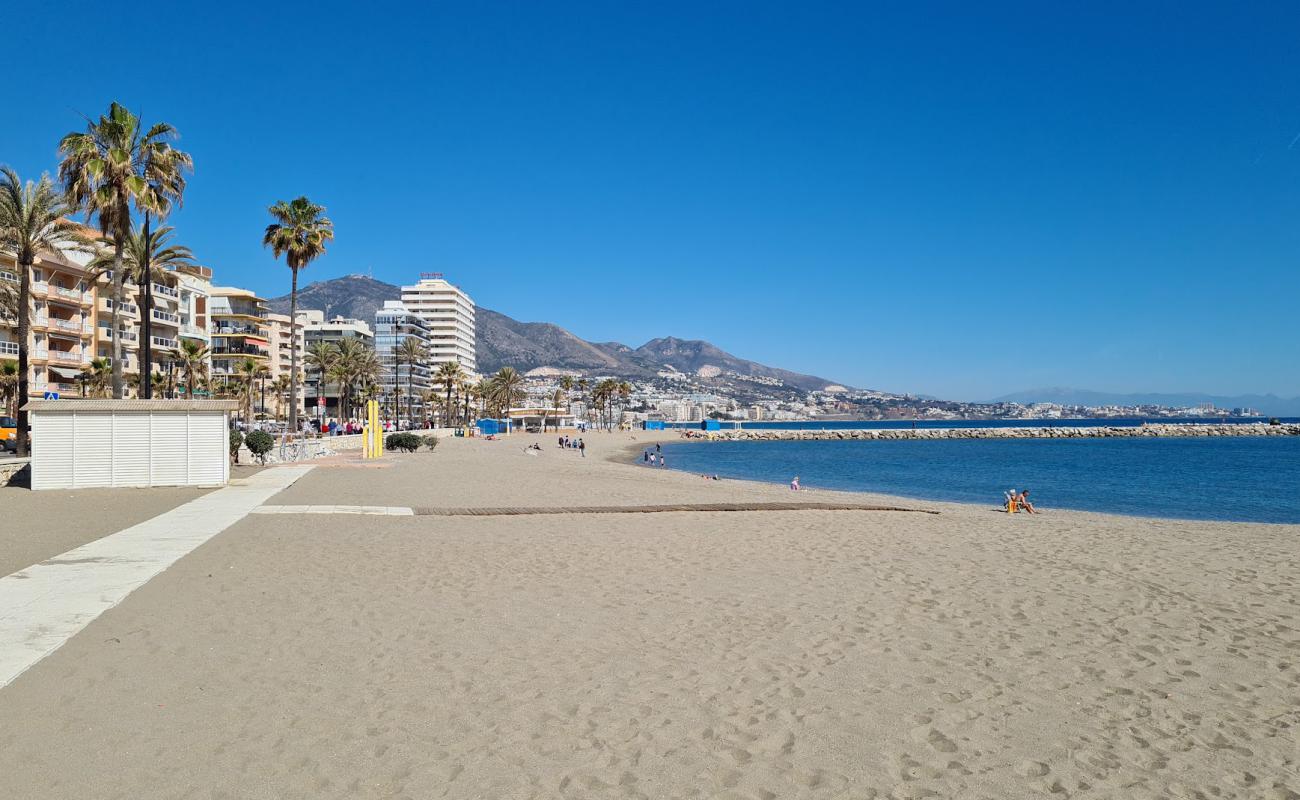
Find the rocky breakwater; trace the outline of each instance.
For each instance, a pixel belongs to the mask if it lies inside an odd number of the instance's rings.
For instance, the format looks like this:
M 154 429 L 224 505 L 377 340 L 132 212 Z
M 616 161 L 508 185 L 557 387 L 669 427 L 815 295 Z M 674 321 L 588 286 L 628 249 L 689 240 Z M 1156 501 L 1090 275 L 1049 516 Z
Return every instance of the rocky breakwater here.
M 715 432 L 698 437 L 718 441 L 825 440 L 894 440 L 973 439 L 1122 438 L 1253 436 L 1300 436 L 1300 424 L 1198 424 L 1160 423 L 1137 426 L 944 428 L 822 430 L 747 430 Z

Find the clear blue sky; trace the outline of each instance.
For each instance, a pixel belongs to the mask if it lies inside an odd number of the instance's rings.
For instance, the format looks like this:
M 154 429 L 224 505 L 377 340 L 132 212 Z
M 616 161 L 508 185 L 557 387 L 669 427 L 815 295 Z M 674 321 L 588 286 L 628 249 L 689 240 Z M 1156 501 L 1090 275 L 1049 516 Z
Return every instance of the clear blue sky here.
M 259 246 L 269 202 L 304 194 L 327 206 L 337 226 L 337 243 L 304 274 L 307 282 L 361 271 L 400 284 L 423 270 L 442 270 L 483 305 L 524 320 L 555 321 L 585 338 L 638 344 L 661 334 L 707 339 L 738 355 L 859 385 L 970 400 L 1048 384 L 1108 391 L 1300 392 L 1300 7 L 1293 3 L 764 4 L 446 4 L 234 3 L 122 7 L 109 22 L 103 4 L 30 4 L 7 17 L 8 42 L 31 50 L 6 66 L 0 158 L 28 176 L 56 166 L 56 140 L 115 100 L 178 127 L 197 164 L 183 209 L 172 218 L 182 240 L 226 282 L 274 296 L 288 291 L 289 272 Z

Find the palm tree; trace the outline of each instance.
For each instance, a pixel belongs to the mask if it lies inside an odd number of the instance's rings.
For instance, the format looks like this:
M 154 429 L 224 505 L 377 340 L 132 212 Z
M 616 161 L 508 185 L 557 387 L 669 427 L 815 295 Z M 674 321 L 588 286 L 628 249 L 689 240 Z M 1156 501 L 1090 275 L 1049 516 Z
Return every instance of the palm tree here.
M 351 419 L 351 402 L 362 373 L 369 370 L 368 360 L 375 358 L 372 350 L 359 340 L 352 338 L 339 340 L 336 353 L 328 369 L 327 378 L 339 387 L 339 406 L 340 418 Z
M 83 368 L 78 377 L 88 392 L 89 396 L 98 398 L 103 396 L 108 387 L 111 376 L 111 369 L 110 360 L 105 358 L 96 358 L 91 360 L 87 366 Z
M 245 413 L 245 421 L 251 421 L 253 417 L 253 401 L 256 395 L 257 381 L 265 375 L 269 375 L 269 368 L 264 363 L 252 358 L 245 358 L 236 365 L 235 374 L 241 384 Z
M 159 122 L 146 130 L 138 117 L 115 101 L 98 121 L 88 120 L 85 132 L 69 132 L 60 142 L 59 151 L 63 157 L 58 170 L 70 205 L 76 210 L 84 210 L 106 239 L 113 243 L 114 257 L 112 329 L 119 330 L 120 306 L 124 298 L 123 250 L 131 231 L 131 206 L 144 213 L 146 231 L 151 215 L 165 218 L 174 202 L 179 206 L 185 186 L 184 172 L 192 168 L 192 157 L 169 144 L 178 135 L 172 126 Z M 122 337 L 114 335 L 115 352 L 112 364 L 114 397 L 123 397 L 125 346 Z M 146 285 L 140 351 L 142 369 L 149 369 L 150 322 L 149 317 L 150 289 Z
M 495 381 L 491 378 L 481 378 L 474 389 L 480 404 L 480 415 L 487 415 L 495 394 Z
M 23 183 L 11 168 L 0 168 L 0 249 L 14 255 L 19 278 L 16 305 L 18 347 L 17 408 L 17 454 L 25 457 L 27 450 L 28 414 L 22 409 L 29 394 L 31 304 L 30 299 L 32 269 L 39 252 L 56 252 L 62 249 L 86 250 L 88 245 L 75 226 L 64 219 L 69 209 L 56 190 L 53 181 L 44 173 L 38 181 Z
M 206 369 L 209 358 L 209 347 L 193 340 L 182 339 L 179 348 L 176 352 L 175 359 L 185 374 L 186 392 L 187 399 L 193 399 L 197 384 L 196 378 L 201 378 Z
M 2 406 L 5 410 L 5 415 L 13 416 L 16 409 L 18 394 L 18 377 L 19 373 L 17 362 L 9 360 L 0 361 L 0 398 L 2 398 Z
M 565 400 L 565 393 L 563 389 L 557 388 L 554 392 L 552 398 L 552 403 L 557 420 L 555 428 L 559 431 L 562 404 Z
M 590 416 L 590 410 L 588 407 L 588 390 L 590 386 L 590 382 L 585 378 L 580 378 L 577 382 L 579 393 L 579 399 L 583 404 L 589 418 Z
M 434 377 L 434 382 L 444 385 L 446 401 L 444 405 L 445 417 L 443 423 L 444 427 L 450 425 L 453 409 L 451 397 L 454 387 L 465 380 L 465 374 L 458 361 L 452 360 L 439 365 Z
M 502 367 L 493 377 L 493 395 L 500 407 L 503 415 L 508 421 L 509 409 L 522 395 L 523 378 L 513 367 Z
M 470 418 L 470 411 L 471 403 L 479 398 L 479 385 L 465 381 L 461 384 L 461 391 L 463 402 L 463 413 L 461 419 L 468 425 Z
M 318 405 L 325 406 L 323 401 L 326 383 L 326 376 L 336 362 L 339 357 L 339 349 L 336 344 L 326 341 L 318 341 L 311 344 L 306 350 L 305 357 L 307 369 L 317 372 L 317 391 Z
M 413 403 L 415 392 L 413 386 L 413 374 L 415 365 L 425 363 L 428 358 L 428 351 L 426 346 L 416 338 L 408 335 L 395 350 L 395 357 L 399 367 L 403 360 L 406 364 L 408 421 L 414 428 Z M 396 387 L 399 374 L 394 377 Z
M 625 381 L 621 381 L 616 384 L 616 391 L 620 401 L 620 425 L 622 420 L 622 413 L 626 406 L 632 390 L 631 384 Z
M 276 420 L 279 421 L 283 412 L 286 399 L 285 395 L 289 388 L 291 380 L 289 375 L 285 373 L 281 373 L 276 377 L 272 383 L 272 388 L 276 402 Z
M 325 208 L 311 202 L 303 195 L 291 201 L 278 201 L 267 210 L 276 221 L 266 227 L 263 239 L 264 246 L 271 246 L 275 259 L 283 255 L 292 275 L 290 313 L 291 322 L 297 320 L 297 300 L 298 272 L 326 252 L 326 242 L 334 239 L 333 222 L 324 215 Z M 298 391 L 297 348 L 291 348 L 289 430 L 297 430 Z
M 152 367 L 151 299 L 153 283 L 163 281 L 169 273 L 177 268 L 194 265 L 193 254 L 187 247 L 172 243 L 174 229 L 167 225 L 152 231 L 147 223 L 143 228 L 132 227 L 124 244 L 120 260 L 117 255 L 102 251 L 88 264 L 88 268 L 98 275 L 112 272 L 120 267 L 126 281 L 132 282 L 139 286 L 142 300 L 141 311 L 141 340 L 139 352 L 142 367 Z M 146 398 L 152 395 L 152 386 L 141 396 Z

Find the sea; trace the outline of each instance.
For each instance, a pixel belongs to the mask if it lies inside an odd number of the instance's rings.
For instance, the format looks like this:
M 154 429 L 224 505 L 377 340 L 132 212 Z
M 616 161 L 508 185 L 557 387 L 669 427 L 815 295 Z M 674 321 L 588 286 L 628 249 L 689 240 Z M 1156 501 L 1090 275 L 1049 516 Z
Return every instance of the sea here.
M 803 487 L 872 492 L 923 499 L 999 505 L 1007 489 L 1029 490 L 1035 506 L 1167 518 L 1300 524 L 1300 437 L 1240 437 L 1041 439 L 1006 439 L 682 442 L 663 445 L 668 468 L 729 478 L 787 483 L 797 474 Z

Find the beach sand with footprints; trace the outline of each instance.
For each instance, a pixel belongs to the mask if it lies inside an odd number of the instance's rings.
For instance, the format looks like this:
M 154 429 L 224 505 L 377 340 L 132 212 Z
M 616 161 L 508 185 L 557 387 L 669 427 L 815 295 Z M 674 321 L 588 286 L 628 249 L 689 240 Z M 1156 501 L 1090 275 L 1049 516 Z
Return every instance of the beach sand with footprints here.
M 0 690 L 0 796 L 20 798 L 688 798 L 1287 798 L 1300 796 L 1300 562 L 1296 526 L 1163 521 L 1058 511 L 1013 517 L 978 507 L 710 480 L 629 463 L 648 436 L 591 433 L 586 458 L 556 448 L 554 435 L 444 441 L 437 450 L 362 464 L 349 454 L 326 460 L 267 504 L 425 508 L 411 515 L 253 513 L 199 547 Z M 661 505 L 797 503 L 887 505 L 915 510 L 658 510 Z M 427 514 L 446 508 L 514 510 L 493 516 Z

